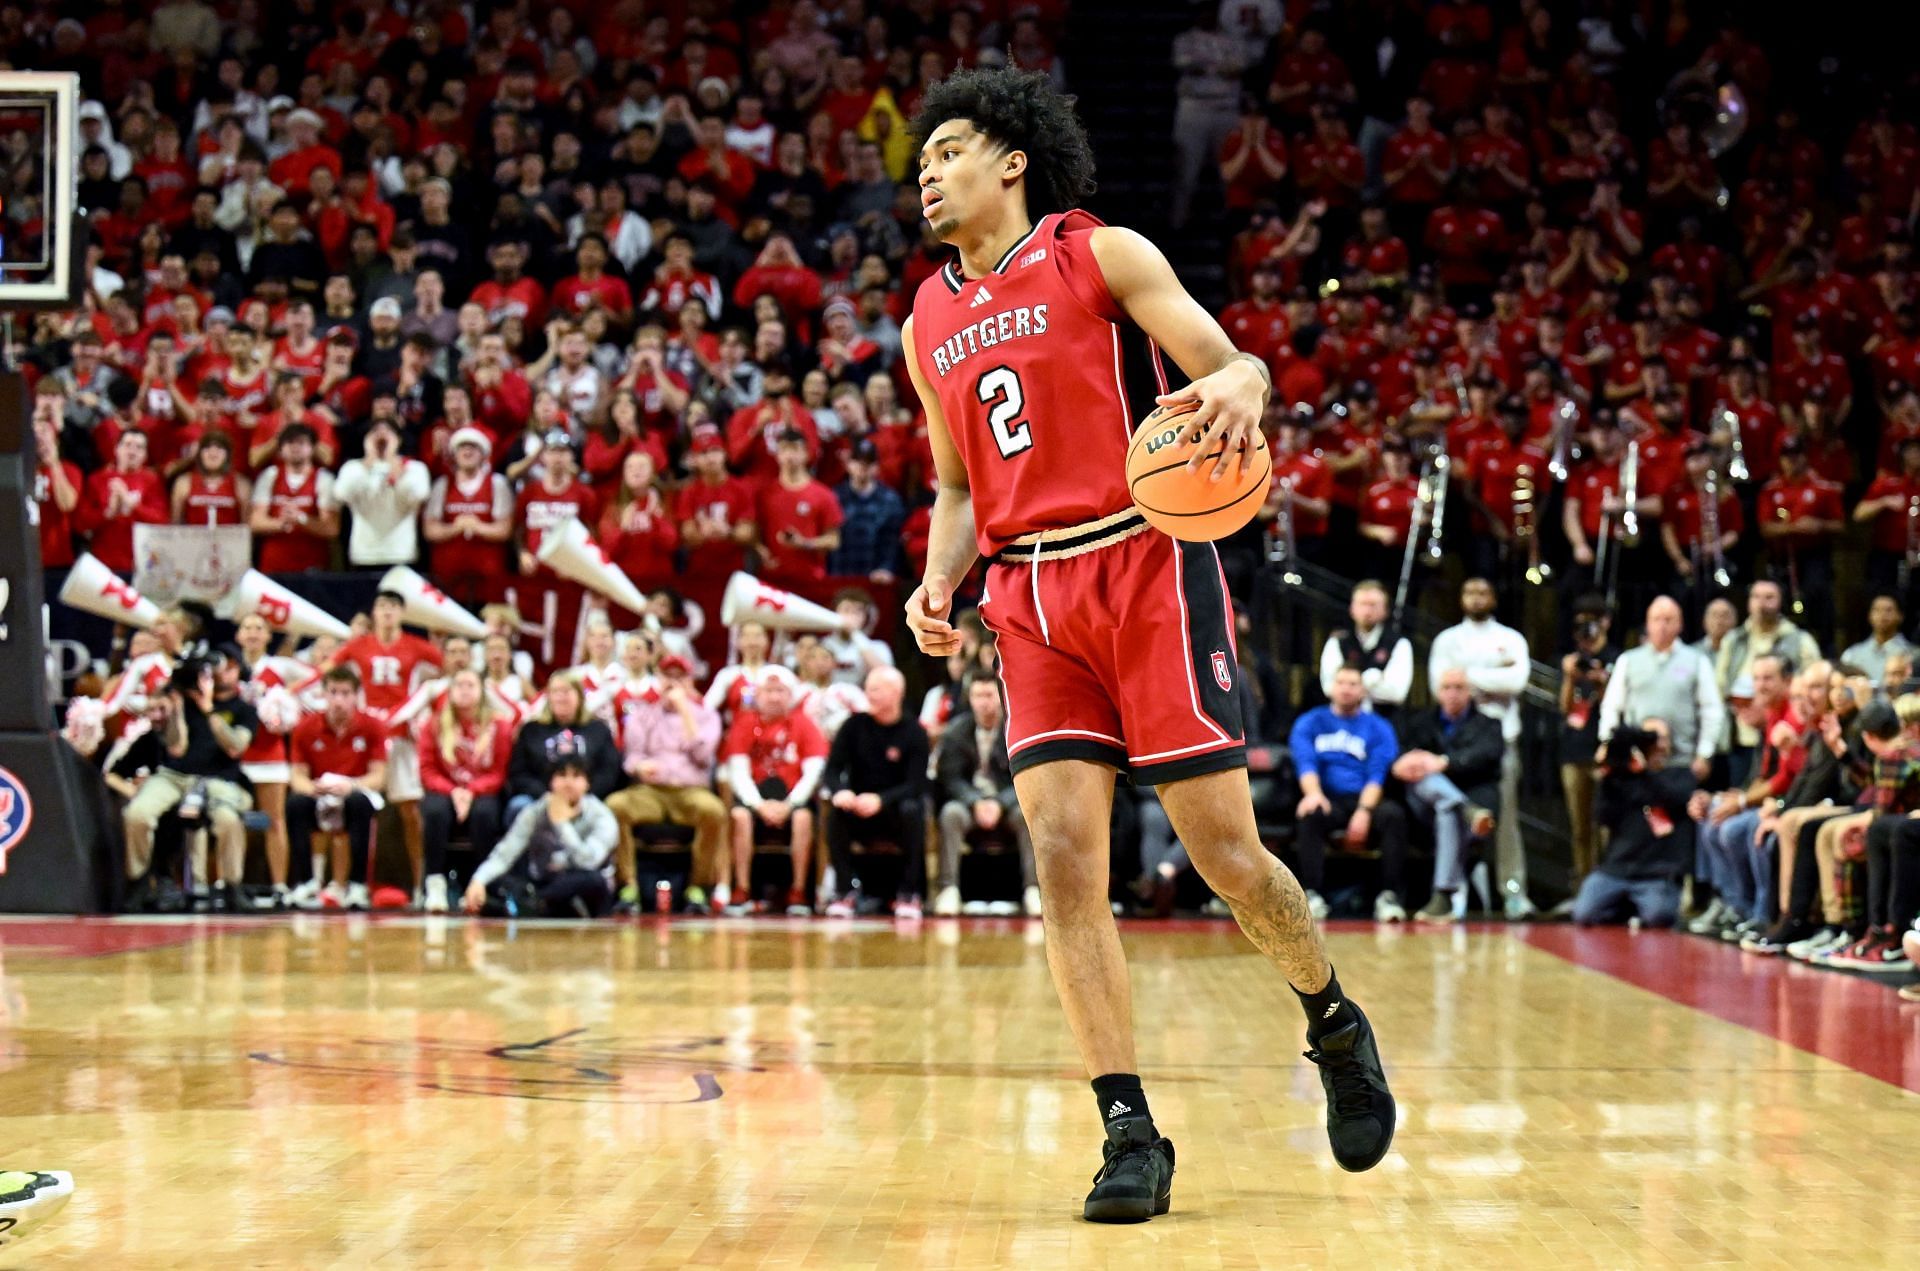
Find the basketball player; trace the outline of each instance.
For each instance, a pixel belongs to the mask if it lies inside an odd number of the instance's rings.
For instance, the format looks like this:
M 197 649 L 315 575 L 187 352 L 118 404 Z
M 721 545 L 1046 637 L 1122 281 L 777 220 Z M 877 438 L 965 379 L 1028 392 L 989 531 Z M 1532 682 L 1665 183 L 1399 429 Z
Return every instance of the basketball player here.
M 1084 128 L 1044 75 L 1013 69 L 961 72 L 930 89 L 916 122 L 923 214 L 958 255 L 920 287 L 902 342 L 924 408 L 939 479 L 925 579 L 908 600 L 907 620 L 923 653 L 946 656 L 962 644 L 950 614 L 954 590 L 980 555 L 989 561 L 980 613 L 999 638 L 1014 783 L 1036 850 L 1050 968 L 1105 1123 L 1104 1161 L 1083 1209 L 1090 1221 L 1139 1221 L 1168 1211 L 1175 1151 L 1154 1125 L 1137 1071 L 1128 972 L 1108 901 L 1108 817 L 1117 772 L 1154 785 L 1180 839 L 1254 944 L 1281 969 L 1305 1008 L 1310 1059 L 1320 1067 L 1333 1155 L 1345 1170 L 1371 1169 L 1388 1151 L 1396 1117 L 1368 1021 L 1335 979 L 1299 883 L 1260 843 L 1249 794 L 1231 611 L 1216 551 L 1152 531 L 1131 504 L 1123 468 L 1132 427 L 1153 405 L 1125 394 L 1123 346 L 1141 343 L 1165 404 L 1193 404 L 1192 427 L 1207 434 L 1194 456 L 1219 452 L 1211 477 L 1250 457 L 1271 384 L 1259 358 L 1236 351 L 1216 321 L 1186 293 L 1161 252 L 1135 232 L 1105 226 L 1075 206 L 1093 190 L 1093 162 Z M 1166 390 L 1158 349 L 1194 378 L 1185 389 Z

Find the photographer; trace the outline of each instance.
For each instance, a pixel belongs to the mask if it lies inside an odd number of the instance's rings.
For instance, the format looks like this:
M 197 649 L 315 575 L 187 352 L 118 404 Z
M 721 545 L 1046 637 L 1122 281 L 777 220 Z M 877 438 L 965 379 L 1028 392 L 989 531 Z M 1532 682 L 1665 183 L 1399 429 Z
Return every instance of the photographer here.
M 1670 742 L 1666 721 L 1650 717 L 1641 728 L 1622 727 L 1614 733 L 1607 746 L 1596 801 L 1598 820 L 1609 832 L 1606 858 L 1583 880 L 1573 903 L 1573 920 L 1580 925 L 1599 925 L 1631 917 L 1650 927 L 1670 927 L 1679 915 L 1680 881 L 1693 860 L 1693 833 L 1687 805 L 1698 785 L 1689 767 L 1668 765 Z
M 1574 649 L 1563 658 L 1559 703 L 1563 718 L 1561 737 L 1561 774 L 1572 840 L 1572 877 L 1576 882 L 1592 871 L 1597 859 L 1597 833 L 1594 814 L 1595 782 L 1593 760 L 1598 744 L 1601 706 L 1619 651 L 1609 640 L 1611 618 L 1603 598 L 1588 593 L 1575 601 Z
M 160 767 L 147 777 L 124 810 L 127 879 L 136 881 L 146 874 L 152 857 L 154 832 L 161 817 L 174 810 L 189 829 L 210 824 L 218 847 L 221 879 L 214 901 L 223 908 L 244 871 L 246 836 L 243 816 L 254 804 L 239 761 L 260 725 L 254 710 L 238 698 L 215 704 L 212 663 L 200 658 L 185 658 L 175 669 L 157 715 L 165 757 Z M 206 896 L 204 849 L 195 851 L 193 886 L 197 902 Z

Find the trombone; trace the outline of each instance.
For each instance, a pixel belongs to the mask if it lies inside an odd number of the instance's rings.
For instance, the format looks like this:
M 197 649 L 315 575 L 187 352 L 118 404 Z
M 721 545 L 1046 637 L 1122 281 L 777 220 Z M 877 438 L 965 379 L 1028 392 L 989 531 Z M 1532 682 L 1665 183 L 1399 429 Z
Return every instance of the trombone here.
M 1744 483 L 1750 479 L 1750 472 L 1745 456 L 1741 422 L 1737 413 L 1723 404 L 1718 418 L 1728 428 L 1730 452 L 1728 467 L 1728 475 L 1731 480 Z
M 1718 505 L 1719 494 L 1717 472 L 1710 466 L 1706 472 L 1700 512 L 1700 541 L 1696 546 L 1696 573 L 1705 568 L 1707 561 L 1712 563 L 1711 578 L 1717 588 L 1725 590 L 1731 587 L 1731 574 L 1724 555 Z
M 1620 469 L 1620 496 L 1624 506 L 1619 514 L 1618 539 L 1616 544 L 1613 514 L 1602 511 L 1600 542 L 1596 551 L 1595 574 L 1604 584 L 1605 597 L 1610 610 L 1616 604 L 1621 560 L 1626 550 L 1639 546 L 1640 526 L 1637 509 L 1639 445 L 1636 440 L 1629 442 Z

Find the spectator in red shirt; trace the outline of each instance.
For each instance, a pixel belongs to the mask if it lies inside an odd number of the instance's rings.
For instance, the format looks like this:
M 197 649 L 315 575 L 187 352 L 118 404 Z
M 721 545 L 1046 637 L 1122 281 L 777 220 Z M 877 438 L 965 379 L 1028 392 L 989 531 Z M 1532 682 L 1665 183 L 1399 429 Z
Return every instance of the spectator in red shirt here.
M 1230 212 L 1242 213 L 1273 197 L 1286 177 L 1288 169 L 1288 150 L 1284 136 L 1268 122 L 1263 110 L 1250 99 L 1244 102 L 1240 124 L 1225 140 L 1218 156 L 1225 189 L 1225 205 Z
M 332 493 L 333 473 L 315 463 L 316 443 L 314 430 L 303 423 L 292 423 L 280 431 L 273 463 L 260 472 L 253 488 L 249 523 L 257 541 L 259 570 L 271 574 L 295 574 L 328 569 L 331 561 L 330 543 L 338 536 L 340 528 L 338 507 Z
M 633 303 L 630 289 L 624 280 L 606 273 L 606 267 L 611 257 L 605 237 L 596 232 L 582 234 L 575 251 L 576 273 L 560 281 L 552 291 L 552 309 L 558 314 L 573 318 L 596 306 L 606 310 L 620 324 L 624 325 L 632 317 Z
M 664 243 L 662 263 L 657 267 L 641 302 L 641 308 L 664 322 L 669 314 L 676 315 L 689 299 L 699 299 L 705 307 L 710 321 L 718 321 L 722 312 L 723 292 L 715 276 L 694 268 L 694 248 L 692 240 L 684 233 L 677 231 L 668 235 Z
M 1920 437 L 1908 437 L 1899 445 L 1897 469 L 1879 473 L 1851 515 L 1855 523 L 1872 522 L 1872 537 L 1867 559 L 1867 576 L 1872 594 L 1887 593 L 1898 595 L 1904 608 L 1912 602 L 1914 586 L 1920 578 L 1920 534 L 1920 476 Z M 1897 586 L 1904 562 L 1909 586 L 1904 594 Z
M 720 202 L 736 215 L 742 210 L 754 186 L 756 169 L 752 160 L 726 144 L 726 119 L 720 113 L 707 113 L 699 117 L 694 127 L 695 147 L 681 158 L 677 171 L 688 184 L 704 181 L 710 184 Z
M 92 536 L 89 551 L 112 571 L 129 577 L 134 570 L 133 527 L 137 524 L 167 524 L 168 516 L 167 498 L 160 475 L 148 465 L 149 442 L 145 433 L 130 430 L 121 434 L 115 446 L 113 467 L 98 470 L 89 477 L 76 521 L 77 529 Z
M 1229 305 L 1220 316 L 1220 323 L 1238 350 L 1254 354 L 1270 364 L 1289 339 L 1291 328 L 1280 300 L 1281 278 L 1279 270 L 1269 262 L 1262 262 L 1254 267 L 1250 297 Z
M 320 891 L 318 872 L 306 890 L 328 908 L 368 908 L 366 895 L 375 811 L 373 799 L 385 790 L 388 740 L 385 728 L 359 705 L 361 681 L 354 666 L 345 664 L 331 668 L 321 677 L 326 707 L 303 718 L 290 734 L 292 766 L 286 808 L 289 843 L 293 860 L 321 860 L 311 849 L 315 829 L 327 831 L 331 842 L 329 883 Z
M 618 475 L 618 484 L 599 521 L 596 538 L 603 551 L 644 592 L 671 584 L 675 575 L 673 560 L 680 536 L 656 482 L 657 470 L 655 456 L 646 449 L 637 449 L 626 455 Z
M 726 444 L 717 427 L 708 425 L 694 431 L 688 457 L 693 476 L 674 493 L 674 512 L 683 546 L 688 549 L 687 576 L 697 579 L 724 578 L 742 565 L 744 547 L 756 539 L 754 490 L 750 484 L 727 475 Z
M 1841 487 L 1810 472 L 1805 443 L 1792 436 L 1780 446 L 1780 474 L 1761 489 L 1755 515 L 1774 578 L 1785 580 L 1795 602 L 1794 619 L 1824 647 L 1831 646 L 1833 629 L 1833 545 L 1846 527 Z
M 780 434 L 775 451 L 779 471 L 775 480 L 761 489 L 757 516 L 763 576 L 781 586 L 802 590 L 825 579 L 827 554 L 839 548 L 842 511 L 832 490 L 814 478 L 808 465 L 811 449 L 808 437 L 798 429 L 790 427 Z
M 514 723 L 510 715 L 497 709 L 483 688 L 480 673 L 467 668 L 451 676 L 444 703 L 425 718 L 416 734 L 424 796 L 421 803 L 425 851 L 424 907 L 428 913 L 447 912 L 446 846 L 454 830 L 464 827 L 474 852 L 482 859 L 492 851 L 501 833 L 502 795 L 513 745 Z
M 1436 256 L 1441 280 L 1447 287 L 1450 298 L 1485 295 L 1497 276 L 1497 262 L 1505 257 L 1509 242 L 1501 216 L 1479 203 L 1477 182 L 1464 172 L 1454 181 L 1454 196 L 1451 201 L 1434 209 L 1425 226 L 1424 243 Z
M 547 303 L 545 291 L 539 282 L 523 275 L 527 257 L 526 245 L 516 240 L 504 239 L 489 243 L 486 254 L 493 276 L 473 290 L 468 300 L 484 308 L 490 326 L 496 327 L 509 317 L 518 317 L 526 330 L 545 327 Z
M 298 426 L 305 428 L 314 439 L 315 459 L 322 467 L 331 466 L 338 457 L 338 441 L 334 431 L 323 416 L 306 406 L 307 383 L 299 377 L 283 373 L 275 382 L 273 392 L 273 410 L 257 418 L 251 437 L 247 441 L 245 471 L 256 472 L 272 459 L 291 428 Z
M 1453 147 L 1447 136 L 1432 126 L 1433 106 L 1427 98 L 1416 95 L 1406 102 L 1407 123 L 1388 139 L 1382 158 L 1382 178 L 1391 204 L 1406 211 L 1396 221 L 1403 236 L 1414 233 L 1424 226 L 1428 214 L 1443 200 L 1454 176 Z
M 760 486 L 775 479 L 778 467 L 776 449 L 780 439 L 788 430 L 798 430 L 806 444 L 806 459 L 810 464 L 819 452 L 818 427 L 810 412 L 795 398 L 792 369 L 784 357 L 775 357 L 763 367 L 761 402 L 740 408 L 729 418 L 726 429 L 727 452 L 731 467 L 747 482 Z
M 78 468 L 61 457 L 59 449 L 60 422 L 65 402 L 51 378 L 40 381 L 56 391 L 35 394 L 34 428 L 37 460 L 33 490 L 39 529 L 41 566 L 48 570 L 69 568 L 75 558 L 73 535 L 84 480 Z
M 741 275 L 733 291 L 734 304 L 749 309 L 760 294 L 770 294 L 778 301 L 790 329 L 805 338 L 811 313 L 820 307 L 823 289 L 820 277 L 803 263 L 791 239 L 784 233 L 771 234 L 753 265 Z
M 1350 137 L 1345 121 L 1332 106 L 1315 107 L 1313 136 L 1296 149 L 1296 181 L 1302 192 L 1324 202 L 1331 208 L 1348 212 L 1357 207 L 1366 178 L 1365 159 Z M 1342 218 L 1344 223 L 1337 227 L 1329 225 L 1328 232 L 1338 242 L 1352 227 L 1351 219 Z
M 827 759 L 828 745 L 818 726 L 805 712 L 793 710 L 793 688 L 790 675 L 769 674 L 759 681 L 751 704 L 738 711 L 720 749 L 720 763 L 735 804 L 731 813 L 734 879 L 720 878 L 719 886 L 730 886 L 737 903 L 727 913 L 752 913 L 751 865 L 756 824 L 788 831 L 795 880 L 805 880 L 814 830 L 811 803 Z M 801 886 L 790 891 L 789 902 L 804 905 Z

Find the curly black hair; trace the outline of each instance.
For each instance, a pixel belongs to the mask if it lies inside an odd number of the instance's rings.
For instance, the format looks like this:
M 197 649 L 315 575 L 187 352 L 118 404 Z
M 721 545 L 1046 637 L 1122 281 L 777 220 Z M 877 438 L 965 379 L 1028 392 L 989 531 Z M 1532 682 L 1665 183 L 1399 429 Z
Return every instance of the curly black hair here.
M 929 88 L 911 130 L 916 146 L 923 145 L 937 125 L 948 119 L 967 119 L 973 127 L 1005 150 L 1022 150 L 1028 158 L 1025 180 L 1028 214 L 1036 217 L 1081 206 L 1095 189 L 1094 161 L 1088 136 L 1074 110 L 1074 98 L 1059 92 L 1044 73 L 1013 67 L 961 71 Z

